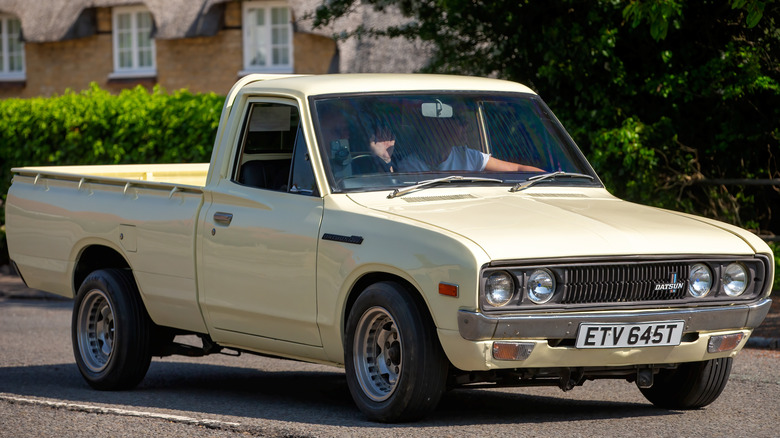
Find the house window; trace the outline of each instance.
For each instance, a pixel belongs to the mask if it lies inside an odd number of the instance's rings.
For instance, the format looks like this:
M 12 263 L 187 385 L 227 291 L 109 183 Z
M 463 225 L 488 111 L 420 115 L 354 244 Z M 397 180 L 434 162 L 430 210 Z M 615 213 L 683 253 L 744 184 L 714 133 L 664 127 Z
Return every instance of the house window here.
M 247 73 L 255 72 L 276 73 L 293 73 L 293 59 L 291 11 L 286 2 L 262 1 L 249 1 L 243 3 L 244 43 L 244 68 Z
M 154 40 L 152 36 L 154 25 L 151 13 L 143 7 L 119 7 L 113 9 L 113 30 L 114 76 L 130 77 L 156 76 L 156 54 Z
M 21 24 L 20 20 L 14 17 L 6 15 L 0 15 L 0 80 L 21 80 L 25 79 L 25 68 L 24 45 L 21 39 Z

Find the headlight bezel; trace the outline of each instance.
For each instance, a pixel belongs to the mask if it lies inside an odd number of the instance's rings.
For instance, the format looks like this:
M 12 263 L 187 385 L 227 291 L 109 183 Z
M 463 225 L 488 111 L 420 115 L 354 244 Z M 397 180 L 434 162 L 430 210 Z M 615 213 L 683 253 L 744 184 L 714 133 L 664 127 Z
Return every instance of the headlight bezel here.
M 483 270 L 480 288 L 480 307 L 489 311 L 496 311 L 515 310 L 522 307 L 532 306 L 536 308 L 543 308 L 549 305 L 554 305 L 560 291 L 560 283 L 557 274 L 554 269 L 542 266 L 539 266 L 526 269 L 491 269 Z M 549 273 L 553 281 L 554 290 L 549 299 L 540 304 L 536 304 L 529 298 L 527 283 L 532 273 L 539 270 Z M 506 303 L 502 305 L 496 305 L 489 300 L 488 281 L 489 278 L 497 273 L 504 273 L 511 277 L 514 283 L 514 293 L 511 299 Z

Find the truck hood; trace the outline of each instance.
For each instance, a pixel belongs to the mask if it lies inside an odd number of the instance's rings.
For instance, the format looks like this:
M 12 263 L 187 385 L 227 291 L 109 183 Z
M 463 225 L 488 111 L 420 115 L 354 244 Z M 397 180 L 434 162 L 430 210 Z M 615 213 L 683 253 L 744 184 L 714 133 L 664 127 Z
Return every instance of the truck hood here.
M 604 189 L 590 189 L 575 191 L 531 191 L 512 193 L 494 188 L 482 190 L 476 188 L 467 192 L 455 188 L 427 190 L 387 200 L 387 193 L 358 193 L 349 195 L 355 202 L 368 208 L 420 222 L 455 233 L 478 244 L 492 260 L 505 260 L 535 258 L 625 255 L 699 254 L 753 254 L 754 250 L 732 227 L 661 209 L 631 203 L 615 198 Z

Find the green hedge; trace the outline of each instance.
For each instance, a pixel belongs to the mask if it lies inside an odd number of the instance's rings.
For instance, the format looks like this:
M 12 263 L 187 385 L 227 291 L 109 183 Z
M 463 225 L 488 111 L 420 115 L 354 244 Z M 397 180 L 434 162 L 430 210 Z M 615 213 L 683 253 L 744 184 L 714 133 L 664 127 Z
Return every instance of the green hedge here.
M 5 197 L 10 184 L 12 167 L 53 165 L 205 162 L 209 160 L 224 98 L 214 94 L 194 94 L 184 91 L 167 93 L 157 88 L 151 92 L 139 87 L 113 95 L 93 84 L 89 89 L 78 93 L 68 91 L 65 95 L 48 98 L 14 99 L 0 100 L 0 155 L 3 159 L 0 169 L 0 193 Z
M 122 91 L 119 95 L 112 95 L 93 83 L 89 89 L 78 93 L 72 92 L 49 98 L 13 99 L 0 100 L 0 227 L 0 265 L 7 263 L 7 252 L 4 229 L 5 218 L 3 205 L 11 182 L 11 167 L 104 164 L 209 162 L 224 98 L 215 94 L 194 94 L 184 91 L 168 93 L 156 87 L 151 93 L 142 87 Z

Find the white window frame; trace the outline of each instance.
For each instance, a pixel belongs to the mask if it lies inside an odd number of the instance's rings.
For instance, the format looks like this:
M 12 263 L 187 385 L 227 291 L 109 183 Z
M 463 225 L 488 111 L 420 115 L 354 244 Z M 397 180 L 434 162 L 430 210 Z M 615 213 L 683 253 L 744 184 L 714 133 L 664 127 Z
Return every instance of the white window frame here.
M 139 66 L 140 50 L 138 43 L 138 13 L 149 13 L 152 19 L 152 26 L 154 26 L 154 18 L 149 9 L 143 6 L 129 6 L 125 7 L 116 7 L 112 9 L 112 44 L 113 52 L 114 72 L 109 75 L 110 78 L 136 78 L 153 77 L 157 75 L 156 64 L 156 46 L 154 38 L 150 38 L 151 44 L 151 51 L 152 65 L 143 67 Z M 130 14 L 131 20 L 131 43 L 132 67 L 120 67 L 120 61 L 119 38 L 119 17 L 124 14 Z
M 294 69 L 293 35 L 292 16 L 292 9 L 287 1 L 244 1 L 242 7 L 244 70 L 238 74 L 243 75 L 254 73 L 293 73 Z M 258 43 L 252 39 L 255 31 L 262 33 L 262 37 L 265 42 L 263 45 L 267 55 L 267 62 L 271 63 L 273 54 L 271 13 L 272 8 L 286 8 L 289 20 L 286 24 L 287 51 L 288 63 L 284 64 L 271 65 L 267 64 L 263 66 L 251 65 Z M 263 27 L 254 26 L 254 14 L 251 13 L 256 10 L 261 10 L 265 18 Z
M 21 70 L 10 71 L 10 39 L 12 36 L 9 32 L 9 24 L 11 20 L 16 20 L 21 27 L 21 20 L 15 16 L 4 14 L 0 14 L 0 55 L 2 59 L 0 63 L 0 80 L 7 81 L 22 81 L 26 79 L 26 64 L 24 43 L 21 41 Z M 16 35 L 17 38 L 21 35 Z

